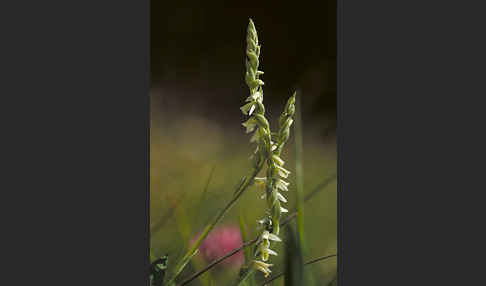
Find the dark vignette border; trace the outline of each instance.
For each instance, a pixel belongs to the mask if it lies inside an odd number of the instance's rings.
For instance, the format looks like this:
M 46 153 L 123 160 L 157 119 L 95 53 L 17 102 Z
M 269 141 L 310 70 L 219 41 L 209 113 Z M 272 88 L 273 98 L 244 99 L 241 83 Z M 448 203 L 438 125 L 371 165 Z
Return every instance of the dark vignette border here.
M 422 1 L 378 1 L 338 0 L 338 8 L 338 60 L 338 146 L 339 170 L 338 179 L 339 201 L 339 285 L 484 285 L 483 271 L 471 254 L 480 259 L 484 251 L 478 253 L 478 248 L 484 248 L 484 235 L 476 236 L 477 226 L 484 224 L 478 212 L 484 201 L 474 196 L 484 183 L 484 139 L 480 130 L 484 130 L 484 104 L 480 103 L 486 93 L 485 76 L 486 54 L 484 2 Z M 346 260 L 344 257 L 344 232 L 346 237 Z M 343 267 L 345 260 L 346 274 Z
M 149 240 L 148 231 L 149 66 L 149 0 L 121 1 L 50 1 L 4 2 L 0 10 L 2 22 L 1 68 L 3 75 L 1 87 L 3 123 L 7 123 L 8 128 L 2 128 L 2 142 L 7 143 L 1 160 L 7 171 L 2 178 L 2 217 L 8 220 L 7 224 L 2 223 L 2 237 L 11 241 L 2 241 L 2 257 L 6 264 L 0 279 L 10 279 L 0 285 L 148 285 Z
M 336 41 L 337 51 L 336 79 L 337 81 L 336 85 L 337 107 L 337 126 L 336 130 L 337 136 L 337 211 L 338 212 L 337 217 L 338 220 L 337 225 L 337 269 L 338 285 L 344 285 L 343 264 L 343 182 L 343 150 L 343 94 L 343 18 L 343 0 L 336 0 L 337 3 L 336 8 L 336 33 L 337 43 Z
M 1 285 L 47 284 L 52 285 L 145 285 L 148 244 L 146 205 L 147 164 L 148 58 L 149 1 L 87 1 L 80 5 L 39 1 L 11 3 L 4 9 L 2 43 L 2 68 L 7 72 L 1 87 L 6 128 L 2 130 L 2 143 L 7 144 L 2 162 L 6 167 L 2 182 L 5 224 L 2 231 L 5 249 L 2 255 L 7 264 L 1 279 L 13 279 Z M 466 255 L 477 252 L 471 233 L 484 223 L 479 212 L 483 200 L 472 198 L 468 190 L 478 193 L 478 186 L 483 186 L 481 161 L 473 166 L 470 161 L 484 158 L 484 140 L 477 135 L 483 133 L 483 104 L 476 104 L 476 100 L 484 98 L 484 27 L 484 7 L 445 2 L 407 1 L 405 5 L 392 1 L 338 0 L 339 51 L 343 54 L 338 65 L 338 92 L 339 187 L 340 245 L 339 254 L 340 276 L 339 283 L 343 286 L 343 202 L 346 195 L 347 285 L 447 285 L 483 285 L 482 267 L 473 264 Z M 344 160 L 347 167 L 347 189 L 344 193 Z M 373 163 L 363 164 L 367 158 L 365 154 L 374 154 Z M 444 164 L 443 153 L 450 155 Z M 360 126 L 356 122 L 374 123 Z M 460 246 L 459 252 L 449 247 Z M 344 154 L 344 136 L 347 148 Z

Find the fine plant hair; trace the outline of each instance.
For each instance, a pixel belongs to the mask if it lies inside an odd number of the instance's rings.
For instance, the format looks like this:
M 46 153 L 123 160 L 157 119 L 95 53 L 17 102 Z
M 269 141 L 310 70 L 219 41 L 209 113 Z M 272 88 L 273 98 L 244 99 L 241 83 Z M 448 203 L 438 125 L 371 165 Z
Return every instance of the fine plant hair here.
M 265 107 L 263 103 L 263 88 L 265 82 L 260 78 L 263 74 L 259 69 L 260 47 L 255 26 L 250 18 L 247 30 L 246 45 L 246 66 L 245 81 L 249 89 L 250 94 L 241 108 L 242 113 L 250 117 L 242 124 L 246 129 L 246 133 L 253 133 L 249 141 L 257 146 L 251 157 L 252 161 L 252 166 L 248 174 L 242 178 L 237 186 L 231 199 L 211 220 L 201 233 L 195 242 L 175 266 L 167 265 L 164 260 L 162 277 L 166 277 L 168 282 L 156 286 L 164 285 L 175 286 L 177 278 L 185 267 L 198 251 L 199 247 L 216 225 L 237 202 L 248 188 L 255 185 L 263 189 L 263 194 L 261 198 L 266 200 L 266 209 L 262 210 L 264 217 L 258 221 L 260 229 L 258 236 L 250 244 L 255 243 L 251 258 L 242 269 L 236 285 L 242 285 L 255 271 L 261 271 L 267 278 L 271 272 L 270 268 L 273 264 L 267 263 L 270 255 L 277 255 L 276 251 L 270 249 L 271 242 L 280 242 L 281 238 L 279 236 L 282 214 L 289 211 L 281 205 L 288 201 L 281 192 L 288 191 L 289 182 L 284 181 L 291 173 L 283 167 L 285 163 L 280 156 L 285 145 L 290 136 L 290 129 L 292 125 L 295 108 L 296 92 L 289 98 L 279 118 L 278 129 L 275 133 L 271 131 L 269 122 L 265 116 Z M 260 178 L 256 176 L 266 167 L 265 177 Z M 153 271 L 151 277 L 155 276 Z

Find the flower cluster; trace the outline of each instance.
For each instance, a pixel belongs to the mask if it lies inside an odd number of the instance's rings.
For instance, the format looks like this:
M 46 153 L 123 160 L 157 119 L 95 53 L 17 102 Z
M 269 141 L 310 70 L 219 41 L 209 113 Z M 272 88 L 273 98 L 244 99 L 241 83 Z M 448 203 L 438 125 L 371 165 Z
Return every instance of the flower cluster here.
M 253 261 L 253 267 L 257 270 L 262 271 L 267 277 L 271 271 L 269 267 L 273 265 L 263 262 L 268 260 L 270 255 L 278 255 L 275 251 L 270 248 L 270 241 L 281 241 L 278 236 L 279 232 L 279 224 L 282 213 L 289 211 L 281 206 L 281 202 L 286 203 L 287 201 L 280 191 L 288 191 L 288 187 L 289 183 L 284 180 L 291 173 L 283 167 L 284 162 L 280 157 L 283 146 L 289 137 L 290 127 L 293 122 L 292 116 L 295 114 L 295 94 L 289 99 L 281 116 L 279 122 L 279 133 L 272 133 L 268 121 L 265 117 L 265 109 L 263 103 L 263 88 L 264 82 L 258 77 L 264 73 L 258 70 L 259 64 L 260 47 L 258 44 L 258 39 L 255 27 L 252 20 L 250 19 L 247 32 L 246 67 L 245 81 L 250 90 L 250 95 L 246 100 L 247 103 L 241 107 L 242 112 L 250 117 L 243 125 L 246 129 L 246 133 L 254 132 L 249 142 L 257 143 L 257 147 L 253 156 L 255 167 L 266 161 L 267 166 L 266 178 L 255 178 L 254 182 L 264 187 L 265 191 L 261 199 L 266 199 L 268 209 L 266 217 L 258 222 L 262 225 L 262 231 L 255 246 L 254 253 L 255 258 L 259 257 L 262 261 L 256 260 Z

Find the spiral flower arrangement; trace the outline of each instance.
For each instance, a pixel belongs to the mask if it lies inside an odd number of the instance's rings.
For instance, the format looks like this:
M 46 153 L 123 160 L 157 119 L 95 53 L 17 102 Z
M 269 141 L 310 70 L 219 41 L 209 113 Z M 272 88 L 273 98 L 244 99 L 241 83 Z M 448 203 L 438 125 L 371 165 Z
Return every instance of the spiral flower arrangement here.
M 266 216 L 259 223 L 262 229 L 255 246 L 254 253 L 255 259 L 252 264 L 253 269 L 263 272 L 266 278 L 271 273 L 270 264 L 266 263 L 271 255 L 278 255 L 274 250 L 270 249 L 271 241 L 282 241 L 279 237 L 279 224 L 282 213 L 289 211 L 280 205 L 288 200 L 279 192 L 288 191 L 289 183 L 285 181 L 290 172 L 283 167 L 284 162 L 280 157 L 281 152 L 289 136 L 295 110 L 295 93 L 287 102 L 279 120 L 279 130 L 276 134 L 271 132 L 268 121 L 265 117 L 265 109 L 263 103 L 263 87 L 264 83 L 259 77 L 264 73 L 258 70 L 259 64 L 260 48 L 257 33 L 253 22 L 250 18 L 247 31 L 246 68 L 245 81 L 250 90 L 250 95 L 246 100 L 246 104 L 240 108 L 242 113 L 251 117 L 243 124 L 247 133 L 254 132 L 250 140 L 258 145 L 253 156 L 255 167 L 265 162 L 267 166 L 266 177 L 262 178 L 255 178 L 254 182 L 264 187 L 265 192 L 262 197 L 267 203 Z
M 277 252 L 270 248 L 272 242 L 280 242 L 279 231 L 282 213 L 289 212 L 280 204 L 288 202 L 281 192 L 287 192 L 289 183 L 284 180 L 291 174 L 284 167 L 284 162 L 280 157 L 282 150 L 290 135 L 290 129 L 295 111 L 295 93 L 289 98 L 279 119 L 279 132 L 272 132 L 268 121 L 265 116 L 265 108 L 263 102 L 263 87 L 264 83 L 259 77 L 265 73 L 259 70 L 260 47 L 256 30 L 253 22 L 250 18 L 247 31 L 246 64 L 245 82 L 249 88 L 250 93 L 241 109 L 242 113 L 250 117 L 242 124 L 246 129 L 246 133 L 253 133 L 249 142 L 256 144 L 256 149 L 252 155 L 253 165 L 248 176 L 243 176 L 235 190 L 234 195 L 225 207 L 221 209 L 199 234 L 195 237 L 191 246 L 185 254 L 172 269 L 166 285 L 171 286 L 176 286 L 176 279 L 201 246 L 204 251 L 205 245 L 203 243 L 215 226 L 236 203 L 245 191 L 252 185 L 259 185 L 265 191 L 261 197 L 267 204 L 265 217 L 258 221 L 261 231 L 255 240 L 255 247 L 253 251 L 253 258 L 241 270 L 237 285 L 244 285 L 244 281 L 255 271 L 262 271 L 265 277 L 269 276 L 271 272 L 270 268 L 273 264 L 267 263 L 270 255 L 277 255 Z M 159 275 L 157 271 L 153 270 L 150 277 L 151 281 L 159 285 L 163 283 L 167 266 L 164 263 L 164 276 Z M 185 285 L 200 275 L 204 271 L 200 271 L 183 282 L 181 285 Z M 266 177 L 260 178 L 256 176 L 266 167 Z

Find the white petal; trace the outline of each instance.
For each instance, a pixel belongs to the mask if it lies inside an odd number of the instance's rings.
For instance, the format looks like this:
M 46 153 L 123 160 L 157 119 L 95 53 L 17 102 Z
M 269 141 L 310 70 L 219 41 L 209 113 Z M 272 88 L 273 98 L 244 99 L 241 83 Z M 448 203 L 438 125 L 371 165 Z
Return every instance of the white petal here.
M 256 265 L 261 266 L 267 268 L 273 266 L 273 264 L 269 264 L 259 261 L 254 261 Z
M 255 93 L 249 96 L 246 100 L 247 102 L 251 101 L 255 101 L 260 98 L 261 94 L 260 92 L 255 92 Z
M 289 127 L 292 125 L 293 121 L 293 120 L 291 117 L 288 122 Z
M 240 107 L 240 111 L 241 110 L 243 114 L 247 115 L 248 113 L 248 111 L 254 104 L 250 102 L 250 103 L 245 104 L 244 106 Z
M 275 155 L 272 156 L 274 160 L 275 160 L 278 165 L 282 166 L 284 163 L 284 162 L 279 156 Z M 274 144 L 272 148 L 275 147 L 274 149 L 275 149 L 278 147 L 275 145 Z
M 269 240 L 278 241 L 278 242 L 282 240 L 276 235 L 274 234 L 269 234 L 268 240 L 269 238 Z
M 277 256 L 278 254 L 278 253 L 270 249 L 267 249 L 268 254 Z
M 287 202 L 286 198 L 284 196 L 277 192 L 277 196 L 279 200 L 285 203 L 286 202 Z
M 281 179 L 279 179 L 279 182 L 287 187 L 290 183 L 285 181 Z
M 251 116 L 251 115 L 255 109 L 255 105 L 252 105 L 250 109 L 248 114 Z
M 287 178 L 290 173 L 291 172 L 287 170 L 280 166 L 277 166 L 277 167 L 279 170 L 279 175 L 284 178 Z
M 267 268 L 261 267 L 263 266 L 256 265 L 256 267 L 255 265 L 256 269 L 264 273 L 264 277 L 268 277 L 270 275 L 271 271 Z
M 278 189 L 279 189 L 283 191 L 288 191 L 288 187 L 286 187 L 290 184 L 281 179 L 278 179 L 276 183 L 277 190 Z
M 282 213 L 287 213 L 288 211 L 288 210 L 282 207 L 280 209 Z
M 270 232 L 269 234 L 269 232 L 265 230 L 264 232 L 263 230 L 262 236 L 261 234 L 262 239 L 269 239 Z

